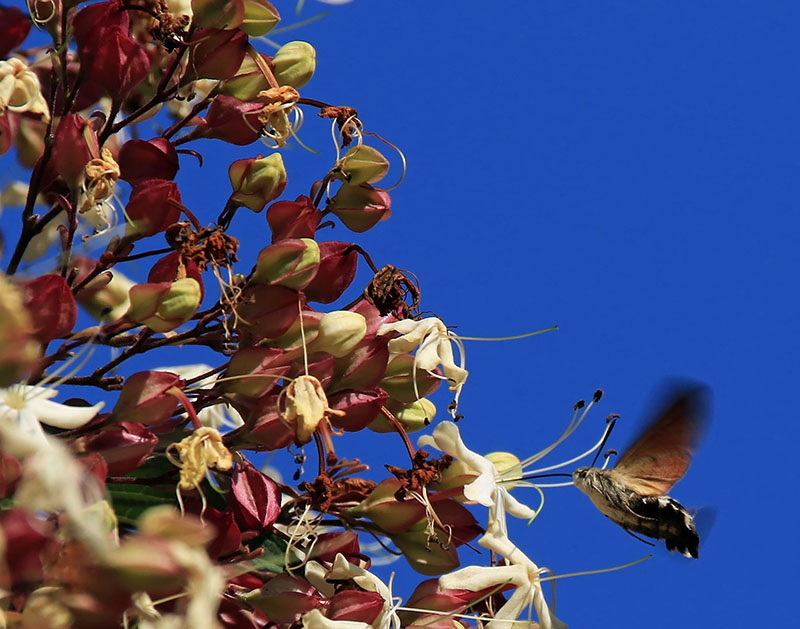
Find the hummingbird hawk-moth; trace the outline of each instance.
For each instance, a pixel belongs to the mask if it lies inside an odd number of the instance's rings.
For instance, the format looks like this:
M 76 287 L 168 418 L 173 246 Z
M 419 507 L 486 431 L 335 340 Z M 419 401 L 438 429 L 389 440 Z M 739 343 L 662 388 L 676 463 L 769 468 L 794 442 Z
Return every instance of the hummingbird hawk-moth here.
M 623 454 L 614 468 L 581 467 L 573 472 L 573 481 L 576 487 L 586 494 L 603 514 L 629 532 L 664 540 L 669 551 L 677 550 L 686 557 L 698 558 L 699 539 L 692 515 L 679 503 L 666 494 L 685 474 L 701 438 L 705 421 L 707 390 L 702 387 L 691 387 L 677 392 L 636 441 Z

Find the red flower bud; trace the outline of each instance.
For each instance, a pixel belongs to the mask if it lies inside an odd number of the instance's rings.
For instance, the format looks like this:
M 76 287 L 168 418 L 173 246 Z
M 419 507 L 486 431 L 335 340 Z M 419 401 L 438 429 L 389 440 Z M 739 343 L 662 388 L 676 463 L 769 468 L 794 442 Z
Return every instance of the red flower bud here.
M 320 608 L 324 602 L 316 589 L 303 579 L 285 574 L 279 574 L 260 589 L 240 597 L 254 607 L 264 612 L 272 622 L 289 625 L 294 623 L 311 610 Z
M 275 339 L 286 333 L 294 322 L 299 317 L 298 302 L 298 292 L 282 286 L 260 285 L 256 284 L 248 287 L 243 293 L 237 311 L 240 317 L 236 327 L 247 336 L 245 344 L 249 341 L 255 341 L 266 338 Z
M 183 390 L 185 383 L 180 377 L 173 373 L 156 371 L 142 371 L 134 374 L 127 378 L 120 393 L 117 403 L 112 412 L 112 418 L 118 422 L 127 421 L 140 421 L 149 425 L 154 425 L 160 423 L 169 418 L 176 409 L 179 400 L 167 392 L 174 387 Z
M 317 271 L 320 259 L 320 249 L 315 240 L 307 239 L 288 239 L 268 246 L 259 253 L 254 272 L 251 279 L 254 284 L 262 284 L 279 285 L 298 290 L 303 289 L 313 278 Z
M 55 338 L 61 337 L 72 331 L 77 319 L 77 308 L 75 300 L 67 283 L 60 275 L 52 274 L 47 274 L 26 282 L 23 286 L 25 293 L 25 306 L 30 315 L 33 328 L 32 334 L 42 343 L 47 343 Z
M 108 472 L 113 476 L 121 476 L 126 475 L 138 468 L 151 453 L 158 442 L 158 437 L 141 423 L 134 421 L 123 421 L 103 428 L 98 432 L 86 437 L 82 437 L 77 440 L 75 446 L 82 451 L 98 453 L 104 458 L 108 466 Z
M 388 399 L 388 394 L 380 388 L 376 388 L 366 391 L 356 391 L 348 390 L 332 394 L 328 399 L 331 409 L 344 411 L 344 416 L 331 415 L 329 419 L 335 428 L 355 432 L 362 429 L 372 422 L 380 414 L 380 409 Z
M 233 441 L 229 445 L 256 451 L 272 451 L 285 447 L 294 441 L 295 436 L 293 430 L 282 420 L 277 407 L 277 395 L 268 395 L 250 401 L 249 411 L 243 407 L 237 406 L 237 410 L 246 417 L 245 422 L 246 429 L 238 430 Z
M 178 156 L 171 142 L 164 138 L 158 137 L 147 141 L 132 139 L 123 144 L 119 154 L 118 161 L 121 172 L 121 178 L 134 186 L 148 179 L 174 180 L 179 168 Z
M 340 297 L 353 281 L 357 269 L 358 253 L 352 244 L 334 241 L 319 242 L 320 260 L 316 275 L 304 289 L 304 294 L 308 300 L 323 303 L 331 303 Z
M 32 25 L 31 19 L 16 7 L 0 7 L 0 58 L 4 58 L 24 41 L 29 33 Z
M 98 453 L 91 453 L 86 456 L 81 457 L 78 459 L 88 472 L 97 479 L 99 486 L 104 486 L 108 475 L 108 465 L 103 456 Z
M 199 126 L 187 136 L 195 139 L 199 137 L 218 139 L 239 146 L 250 144 L 258 139 L 262 124 L 258 119 L 258 113 L 263 107 L 263 103 L 255 102 L 244 102 L 230 96 L 218 95 L 213 101 L 205 118 L 199 118 L 194 122 Z
M 233 77 L 239 69 L 247 51 L 248 35 L 238 29 L 232 30 L 219 30 L 212 27 L 195 32 L 189 44 L 189 56 L 185 80 L 208 79 L 224 80 Z
M 337 358 L 335 364 L 336 382 L 333 389 L 337 391 L 346 389 L 365 390 L 372 389 L 378 386 L 385 373 L 389 358 L 388 341 L 384 336 L 366 336 L 353 352 L 341 358 Z
M 315 559 L 323 561 L 333 561 L 336 555 L 340 553 L 346 557 L 352 556 L 360 554 L 360 548 L 358 540 L 358 535 L 353 531 L 347 531 L 343 532 L 333 532 L 323 533 L 318 536 L 307 558 L 308 561 Z
M 236 29 L 241 25 L 245 15 L 244 0 L 192 0 L 191 4 L 193 12 L 193 23 L 202 28 L 210 27 L 222 29 Z
M 387 219 L 390 215 L 391 200 L 389 195 L 386 191 L 367 184 L 354 185 L 345 183 L 341 187 L 333 199 L 331 209 L 347 228 L 359 233 L 367 231 L 380 221 Z
M 280 491 L 275 482 L 257 469 L 248 460 L 242 460 L 236 467 L 231 477 L 231 492 L 229 496 L 229 504 L 239 525 L 248 529 L 262 530 L 272 525 L 276 520 L 281 509 Z
M 22 464 L 17 458 L 4 452 L 0 454 L 0 499 L 6 498 L 13 493 L 22 474 Z
M 171 199 L 180 203 L 181 197 L 178 187 L 174 182 L 161 179 L 148 179 L 137 184 L 132 191 L 126 209 L 127 215 L 134 225 L 128 224 L 126 231 L 129 236 L 139 238 L 153 235 L 162 231 L 179 220 L 181 210 L 169 202 Z
M 187 277 L 196 280 L 200 286 L 201 296 L 201 301 L 204 296 L 204 286 L 201 273 L 196 263 L 192 259 L 187 260 L 181 264 L 181 256 L 180 252 L 176 251 L 157 261 L 151 269 L 148 275 L 148 283 L 172 282 Z
M 335 621 L 353 621 L 365 623 L 371 625 L 383 610 L 385 603 L 384 598 L 376 592 L 353 590 L 343 590 L 334 594 L 326 613 L 328 618 Z
M 101 85 L 114 101 L 120 101 L 126 97 L 128 93 L 142 82 L 148 75 L 150 71 L 150 60 L 143 46 L 129 35 L 127 28 L 116 27 L 102 28 L 102 41 L 95 44 L 98 48 L 93 54 L 86 70 L 86 81 L 91 84 Z
M 266 394 L 277 385 L 278 379 L 286 374 L 292 368 L 287 363 L 287 353 L 281 349 L 270 347 L 253 347 L 239 350 L 232 356 L 227 370 L 224 375 L 225 380 L 220 383 L 223 391 L 255 397 L 260 397 Z
M 14 586 L 22 583 L 38 581 L 43 576 L 42 565 L 43 554 L 50 541 L 46 523 L 19 509 L 8 509 L 0 513 L 0 535 L 4 541 L 0 562 L 2 562 L 3 569 L 0 573 L 0 587 L 8 591 Z
M 261 212 L 266 204 L 280 196 L 286 186 L 287 176 L 282 157 L 279 153 L 274 153 L 266 157 L 260 155 L 256 158 L 248 158 L 234 161 L 229 168 L 229 177 L 233 190 L 232 201 L 255 212 Z
M 54 133 L 52 156 L 51 161 L 56 173 L 68 184 L 71 189 L 77 189 L 83 181 L 86 164 L 92 159 L 100 155 L 99 144 L 95 133 L 88 121 L 78 114 L 67 114 L 60 122 Z
M 266 218 L 273 234 L 272 243 L 291 238 L 313 238 L 317 227 L 321 220 L 322 212 L 315 207 L 307 196 L 301 195 L 294 202 L 288 201 L 280 201 L 273 204 L 267 209 Z

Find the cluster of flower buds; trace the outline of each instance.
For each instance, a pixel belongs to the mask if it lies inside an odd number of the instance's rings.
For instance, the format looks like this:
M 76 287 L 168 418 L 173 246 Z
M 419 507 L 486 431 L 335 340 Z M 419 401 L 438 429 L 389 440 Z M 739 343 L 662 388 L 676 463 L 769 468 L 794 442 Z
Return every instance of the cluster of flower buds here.
M 421 317 L 417 284 L 393 266 L 376 269 L 368 253 L 355 241 L 326 239 L 323 228 L 337 222 L 359 235 L 390 217 L 389 159 L 366 141 L 374 138 L 351 107 L 329 105 L 302 95 L 316 69 L 316 50 L 305 41 L 290 41 L 270 55 L 255 48 L 280 21 L 279 11 L 268 0 L 103 0 L 95 2 L 28 0 L 28 13 L 0 6 L 0 153 L 13 153 L 31 177 L 2 193 L 7 266 L 0 278 L 0 611 L 2 626 L 69 627 L 327 628 L 461 626 L 451 615 L 494 609 L 484 601 L 506 590 L 531 593 L 538 612 L 542 610 L 538 577 L 492 572 L 490 577 L 423 581 L 402 612 L 387 586 L 372 571 L 363 536 L 376 536 L 419 573 L 431 578 L 460 568 L 459 547 L 475 540 L 533 576 L 497 523 L 528 512 L 514 505 L 495 477 L 517 461 L 495 463 L 468 450 L 448 421 L 424 443 L 444 452 L 438 458 L 415 448 L 407 435 L 428 428 L 438 413 L 432 397 L 443 380 L 456 399 L 467 378 L 459 340 L 440 319 Z M 284 199 L 292 156 L 280 149 L 297 139 L 304 108 L 314 108 L 333 125 L 336 149 L 308 182 L 307 194 Z M 181 167 L 217 141 L 244 148 L 260 139 L 270 150 L 243 148 L 225 172 L 212 172 L 222 196 L 191 207 Z M 338 456 L 358 431 L 405 446 L 409 457 L 367 475 L 368 463 Z M 297 473 L 291 484 L 252 464 L 252 452 L 289 453 Z M 268 229 L 240 241 L 235 235 L 241 207 L 264 215 Z M 158 368 L 166 350 L 176 363 L 177 346 L 200 347 L 208 364 Z M 491 509 L 486 531 L 464 503 L 480 504 Z M 355 286 L 359 257 L 373 270 L 365 286 Z M 251 268 L 241 266 L 239 246 L 259 251 Z M 33 24 L 53 41 L 25 45 Z M 316 473 L 305 474 L 306 456 L 315 457 Z

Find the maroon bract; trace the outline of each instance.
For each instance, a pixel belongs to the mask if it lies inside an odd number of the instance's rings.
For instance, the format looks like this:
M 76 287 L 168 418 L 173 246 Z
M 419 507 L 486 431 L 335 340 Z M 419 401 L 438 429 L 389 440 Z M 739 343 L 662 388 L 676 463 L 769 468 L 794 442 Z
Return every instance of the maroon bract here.
M 122 179 L 134 185 L 148 179 L 173 180 L 179 169 L 178 155 L 170 141 L 164 138 L 157 137 L 147 141 L 134 139 L 127 141 L 121 148 L 118 159 Z
M 0 512 L 0 533 L 4 541 L 3 548 L 0 552 L 0 559 L 4 568 L 0 572 L 0 587 L 8 591 L 18 585 L 28 582 L 34 582 L 42 578 L 43 558 L 43 553 L 50 542 L 47 523 L 19 509 L 9 509 Z
M 56 338 L 62 337 L 71 332 L 77 320 L 77 306 L 69 286 L 60 275 L 52 274 L 47 274 L 28 281 L 23 285 L 25 298 L 25 306 L 30 316 L 33 327 L 32 333 L 41 343 L 47 343 Z
M 162 179 L 148 179 L 137 184 L 131 193 L 126 209 L 126 214 L 133 224 L 128 230 L 132 237 L 139 238 L 153 235 L 164 230 L 170 225 L 178 221 L 181 212 L 179 208 L 169 202 L 171 200 L 181 203 L 181 196 L 177 186 L 174 182 Z
M 291 366 L 287 364 L 287 353 L 282 349 L 271 347 L 253 347 L 240 350 L 233 355 L 220 385 L 224 392 L 246 395 L 253 397 L 260 397 L 276 387 L 279 379 L 291 370 Z
M 317 227 L 321 220 L 322 212 L 315 207 L 307 196 L 301 195 L 294 201 L 279 201 L 273 204 L 267 209 L 266 218 L 273 235 L 271 239 L 273 243 L 290 238 L 313 238 Z M 320 243 L 320 248 L 326 243 Z
M 19 480 L 22 474 L 22 464 L 17 458 L 3 451 L 0 455 L 0 499 L 5 498 L 10 495 L 14 491 Z
M 332 394 L 329 398 L 329 404 L 332 409 L 344 411 L 344 416 L 331 416 L 330 421 L 335 428 L 353 432 L 363 429 L 373 421 L 388 398 L 388 394 L 379 387 L 364 391 L 347 390 Z
M 377 387 L 384 376 L 389 358 L 388 341 L 384 336 L 366 336 L 356 348 L 356 349 L 346 356 L 336 359 L 335 366 L 336 380 L 334 390 L 344 390 L 348 389 L 367 390 Z
M 183 261 L 180 252 L 176 251 L 162 258 L 155 263 L 148 274 L 148 282 L 154 283 L 163 282 L 172 282 L 183 277 L 188 277 L 197 281 L 200 286 L 201 294 L 201 300 L 204 295 L 204 284 L 202 279 L 202 275 L 196 263 L 192 260 Z
M 342 590 L 333 596 L 326 611 L 326 616 L 330 619 L 336 621 L 352 621 L 365 623 L 371 625 L 384 609 L 385 599 L 377 592 L 353 590 Z
M 208 138 L 219 139 L 232 144 L 241 146 L 249 144 L 257 140 L 260 134 L 261 123 L 258 119 L 258 113 L 263 107 L 263 103 L 253 102 L 244 102 L 230 96 L 218 95 L 213 101 L 205 118 L 194 119 L 192 123 L 196 125 L 195 129 L 185 137 L 190 138 Z
M 18 7 L 0 7 L 0 58 L 6 58 L 9 53 L 20 45 L 26 38 L 31 30 L 32 24 L 28 17 Z
M 54 132 L 51 163 L 55 171 L 67 184 L 73 190 L 77 189 L 83 181 L 86 164 L 93 158 L 99 157 L 100 150 L 96 134 L 87 120 L 78 114 L 67 114 L 59 123 Z
M 259 590 L 252 592 L 243 598 L 250 604 L 267 614 L 272 621 L 280 623 L 294 623 L 302 616 L 312 610 L 323 607 L 324 600 L 313 586 L 303 579 L 285 574 L 280 574 L 271 579 Z
M 103 428 L 98 432 L 78 440 L 75 445 L 77 449 L 100 454 L 104 458 L 108 466 L 108 473 L 114 476 L 123 476 L 138 468 L 141 464 L 152 452 L 158 442 L 158 437 L 151 431 L 146 428 L 143 423 L 135 421 L 123 421 Z
M 248 36 L 240 30 L 221 30 L 214 28 L 206 28 L 194 33 L 190 42 L 189 55 L 187 66 L 187 75 L 185 80 L 208 79 L 224 80 L 233 77 L 237 72 L 247 52 Z
M 142 46 L 128 34 L 127 29 L 117 26 L 102 28 L 102 44 L 97 46 L 97 51 L 93 54 L 87 70 L 87 80 L 92 84 L 102 86 L 115 102 L 120 102 L 130 91 L 141 83 L 147 76 L 150 70 L 150 61 L 147 54 Z
M 229 504 L 238 523 L 246 529 L 262 530 L 272 525 L 276 520 L 281 509 L 280 491 L 274 481 L 258 470 L 247 459 L 238 463 L 231 477 L 231 492 L 229 496 Z
M 358 254 L 353 245 L 349 243 L 334 241 L 319 242 L 320 260 L 316 275 L 304 289 L 304 294 L 309 301 L 324 303 L 330 303 L 339 298 L 350 285 L 355 277 L 357 268 Z
M 127 378 L 112 414 L 112 419 L 119 422 L 126 421 L 137 421 L 150 425 L 156 425 L 168 419 L 177 408 L 178 400 L 168 393 L 174 386 L 183 391 L 185 383 L 179 376 L 171 372 L 157 371 L 143 371 L 134 374 Z
M 318 536 L 312 550 L 307 557 L 309 561 L 313 559 L 324 561 L 333 561 L 338 553 L 348 557 L 360 554 L 360 548 L 358 540 L 358 535 L 352 531 L 344 531 L 342 532 L 333 532 L 323 533 Z
M 278 338 L 287 331 L 299 316 L 297 291 L 282 286 L 254 285 L 247 288 L 242 295 L 241 302 L 237 307 L 237 312 L 240 317 L 237 326 L 246 336 L 244 340 L 245 346 L 254 344 L 258 340 L 265 338 Z

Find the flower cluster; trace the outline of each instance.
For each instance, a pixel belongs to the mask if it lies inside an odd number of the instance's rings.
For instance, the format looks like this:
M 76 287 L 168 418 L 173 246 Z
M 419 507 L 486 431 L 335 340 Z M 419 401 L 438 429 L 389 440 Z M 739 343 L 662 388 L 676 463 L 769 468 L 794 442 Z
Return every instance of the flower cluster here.
M 446 380 L 452 417 L 467 379 L 462 342 L 440 319 L 421 317 L 419 288 L 412 276 L 390 265 L 378 268 L 358 243 L 327 239 L 324 227 L 335 221 L 358 235 L 390 216 L 389 160 L 372 145 L 355 108 L 305 98 L 302 92 L 315 73 L 316 51 L 307 41 L 288 42 L 271 55 L 255 48 L 282 18 L 267 0 L 27 0 L 28 12 L 0 6 L 0 152 L 14 157 L 31 176 L 3 190 L 5 268 L 0 280 L 0 587 L 2 626 L 189 628 L 299 627 L 320 628 L 505 626 L 533 608 L 542 628 L 559 626 L 542 591 L 542 571 L 508 536 L 506 513 L 530 521 L 538 513 L 510 496 L 502 472 L 520 470 L 516 457 L 485 457 L 467 448 L 452 421 L 431 426 L 437 412 L 431 395 Z M 283 198 L 288 176 L 281 147 L 296 141 L 305 107 L 331 122 L 335 153 L 294 200 Z M 183 161 L 200 156 L 200 138 L 238 146 L 242 156 L 217 176 L 228 197 L 200 208 L 187 207 L 181 193 Z M 359 431 L 372 431 L 376 440 L 402 439 L 409 458 L 370 474 L 366 463 L 337 456 L 336 443 Z M 371 560 L 393 552 L 426 577 L 403 606 L 371 568 Z M 263 213 L 270 232 L 250 270 L 238 263 L 237 212 Z M 289 453 L 300 467 L 292 484 L 253 465 L 253 452 Z M 158 368 L 160 347 L 204 347 L 209 364 Z M 474 540 L 493 554 L 480 565 L 462 567 L 457 549 Z M 441 452 L 438 456 L 414 447 L 408 435 L 432 426 L 418 443 Z M 366 286 L 353 287 L 359 262 L 372 270 Z M 301 479 L 307 449 L 317 469 L 311 479 Z M 40 44 L 28 42 L 33 24 L 50 40 Z M 388 551 L 370 555 L 364 542 L 375 539 Z M 152 361 L 144 372 L 130 367 L 142 355 Z M 268 149 L 262 155 L 250 146 L 260 139 Z

